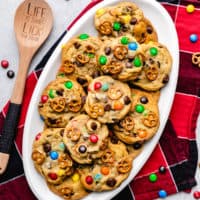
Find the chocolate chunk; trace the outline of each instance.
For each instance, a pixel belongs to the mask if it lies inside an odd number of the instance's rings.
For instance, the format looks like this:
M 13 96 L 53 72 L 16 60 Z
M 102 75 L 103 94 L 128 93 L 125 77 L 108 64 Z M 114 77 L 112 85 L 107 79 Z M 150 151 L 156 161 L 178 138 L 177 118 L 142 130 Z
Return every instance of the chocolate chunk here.
M 140 101 L 143 105 L 144 104 L 148 103 L 148 98 L 146 96 L 142 96 L 140 99 Z
M 104 108 L 104 111 L 110 111 L 111 109 L 111 105 L 110 104 L 106 104 Z
M 101 74 L 101 72 L 99 71 L 94 71 L 92 75 L 93 78 L 96 78 L 100 76 Z
M 94 122 L 92 122 L 91 125 L 92 130 L 96 130 L 97 128 L 97 124 Z
M 104 50 L 106 55 L 110 55 L 111 51 L 111 48 L 110 47 L 106 47 Z
M 128 56 L 128 61 L 131 62 L 134 60 L 134 56 Z
M 83 84 L 87 83 L 87 79 L 81 78 L 82 77 L 77 77 L 77 82 L 82 85 L 85 85 Z
M 86 101 L 86 96 L 82 96 L 81 99 L 82 105 L 84 105 Z
M 151 58 L 149 58 L 149 60 L 150 64 L 154 64 L 154 60 Z
M 51 144 L 49 143 L 45 143 L 44 145 L 43 143 L 43 148 L 46 153 L 50 152 L 51 150 Z
M 58 89 L 60 90 L 56 90 L 56 94 L 59 96 L 63 96 L 64 89 Z
M 115 135 L 112 135 L 111 140 L 112 145 L 113 144 L 117 144 L 119 140 Z
M 74 45 L 75 48 L 78 49 L 80 48 L 81 44 L 77 42 L 75 42 Z
M 47 118 L 47 121 L 51 124 L 56 124 L 57 120 L 58 119 Z
M 110 187 L 114 187 L 116 183 L 117 182 L 115 178 L 109 178 L 106 182 L 106 184 Z
M 133 144 L 133 148 L 136 150 L 140 149 L 142 146 L 142 144 L 138 142 L 136 142 Z
M 137 20 L 134 16 L 130 21 L 131 26 L 132 25 L 135 25 L 137 22 Z
M 148 25 L 146 30 L 148 34 L 152 34 L 153 30 L 153 28 L 149 25 Z
M 167 74 L 163 79 L 162 83 L 164 83 L 164 84 L 168 83 L 169 79 L 169 76 Z
M 124 100 L 125 105 L 127 105 L 131 103 L 131 101 L 129 97 L 127 95 L 126 97 L 125 95 Z
M 63 136 L 64 134 L 64 129 L 61 129 L 60 132 L 60 136 Z
M 75 61 L 74 65 L 75 64 L 79 67 L 83 67 L 84 65 L 84 64 L 78 61 Z

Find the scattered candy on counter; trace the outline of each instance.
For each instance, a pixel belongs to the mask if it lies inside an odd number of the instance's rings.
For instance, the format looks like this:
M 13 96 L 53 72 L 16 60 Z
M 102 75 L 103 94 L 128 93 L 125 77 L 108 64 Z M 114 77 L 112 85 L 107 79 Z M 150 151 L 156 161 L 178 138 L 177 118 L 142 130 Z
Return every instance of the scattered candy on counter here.
M 167 196 L 167 192 L 164 190 L 160 190 L 158 193 L 159 197 L 162 198 L 166 198 Z
M 152 182 L 156 182 L 157 180 L 157 175 L 154 173 L 153 173 L 149 175 L 149 181 Z
M 200 191 L 196 191 L 193 193 L 193 197 L 196 199 L 200 199 Z
M 166 168 L 164 166 L 160 166 L 159 169 L 159 173 L 164 174 L 166 172 Z
M 191 34 L 190 36 L 190 40 L 193 44 L 194 43 L 198 41 L 198 36 L 195 34 Z
M 188 13 L 193 13 L 195 10 L 195 8 L 193 4 L 188 4 L 186 7 L 187 14 Z
M 10 63 L 6 60 L 2 60 L 1 63 L 2 68 L 6 69 L 7 67 L 8 69 L 9 64 Z
M 7 73 L 8 78 L 13 78 L 15 75 L 14 71 L 12 70 L 8 70 Z

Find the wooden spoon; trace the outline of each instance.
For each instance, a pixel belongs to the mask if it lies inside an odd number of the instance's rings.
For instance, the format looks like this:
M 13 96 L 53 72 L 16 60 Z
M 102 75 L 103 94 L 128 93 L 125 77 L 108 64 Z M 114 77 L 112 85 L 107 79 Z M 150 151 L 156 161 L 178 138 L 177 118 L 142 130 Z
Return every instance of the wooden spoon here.
M 18 8 L 15 15 L 14 24 L 14 28 L 18 45 L 19 53 L 19 67 L 15 83 L 10 101 L 9 109 L 5 120 L 0 139 L 0 175 L 4 172 L 7 166 L 15 135 L 19 117 L 21 104 L 23 99 L 23 95 L 24 91 L 27 74 L 30 63 L 34 55 L 39 48 L 44 42 L 47 38 L 51 31 L 53 24 L 53 17 L 51 9 L 47 3 L 43 0 L 25 0 Z

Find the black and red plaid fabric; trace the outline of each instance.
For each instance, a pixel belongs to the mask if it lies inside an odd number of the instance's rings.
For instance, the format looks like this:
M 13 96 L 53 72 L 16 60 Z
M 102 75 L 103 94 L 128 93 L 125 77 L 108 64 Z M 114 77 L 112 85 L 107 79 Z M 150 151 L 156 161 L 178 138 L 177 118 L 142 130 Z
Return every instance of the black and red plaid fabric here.
M 175 23 L 179 39 L 180 53 L 180 69 L 177 89 L 172 109 L 164 131 L 160 140 L 152 154 L 144 166 L 132 182 L 120 193 L 112 200 L 120 200 L 124 199 L 129 200 L 151 200 L 159 197 L 157 192 L 164 189 L 168 195 L 192 189 L 191 188 L 197 184 L 194 178 L 197 165 L 197 150 L 195 130 L 198 115 L 200 111 L 200 69 L 192 64 L 191 59 L 193 53 L 199 51 L 200 47 L 200 41 L 192 44 L 189 40 L 190 34 L 194 33 L 200 35 L 200 30 L 197 25 L 200 20 L 200 1 L 196 0 L 166 0 L 161 3 L 167 10 Z M 0 200 L 34 200 L 36 199 L 29 188 L 24 175 L 22 160 L 22 141 L 24 124 L 30 99 L 35 86 L 44 66 L 59 40 L 58 40 L 45 56 L 33 72 L 27 79 L 26 86 L 21 115 L 19 122 L 17 135 L 7 170 L 3 175 L 0 175 Z M 102 0 L 95 0 L 76 18 L 68 28 L 69 29 L 89 8 Z M 0 131 L 2 127 L 9 103 L 4 108 L 0 114 Z M 192 3 L 196 7 L 195 12 L 189 15 L 185 9 L 187 5 Z M 157 181 L 153 183 L 149 181 L 149 174 L 154 173 L 159 177 Z M 164 173 L 159 172 L 160 165 L 166 168 Z M 63 37 L 67 32 L 66 30 L 59 39 Z

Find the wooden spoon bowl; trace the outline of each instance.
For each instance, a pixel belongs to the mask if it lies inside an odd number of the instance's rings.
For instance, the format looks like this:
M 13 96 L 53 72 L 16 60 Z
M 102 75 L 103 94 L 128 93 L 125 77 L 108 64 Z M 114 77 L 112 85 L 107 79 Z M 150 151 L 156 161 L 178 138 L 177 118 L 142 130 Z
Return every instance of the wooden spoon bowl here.
M 9 158 L 9 156 L 15 135 L 19 117 L 21 104 L 23 99 L 24 88 L 28 70 L 30 63 L 34 55 L 47 38 L 50 33 L 52 29 L 53 23 L 53 17 L 51 9 L 47 3 L 43 0 L 25 0 L 18 8 L 15 15 L 14 24 L 14 28 L 19 51 L 19 67 L 13 90 L 7 115 L 5 120 L 0 139 L 0 174 L 2 174 L 6 169 Z

